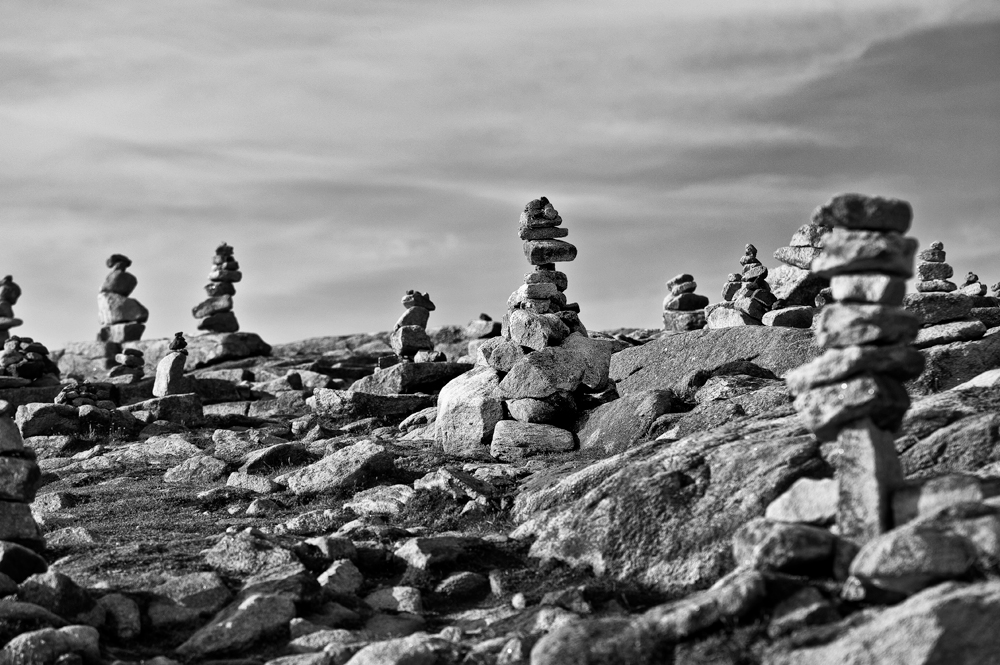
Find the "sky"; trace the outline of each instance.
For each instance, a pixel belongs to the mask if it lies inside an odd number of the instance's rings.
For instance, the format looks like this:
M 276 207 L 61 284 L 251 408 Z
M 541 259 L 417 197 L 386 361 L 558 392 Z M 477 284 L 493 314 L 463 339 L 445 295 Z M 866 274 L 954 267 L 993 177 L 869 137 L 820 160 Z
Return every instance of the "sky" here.
M 818 205 L 844 190 L 905 198 L 916 210 L 912 233 L 924 245 L 943 240 L 959 281 L 970 269 L 991 285 L 1000 279 L 1000 6 L 995 0 L 633 0 L 617 4 L 592 0 L 367 0 L 357 3 L 310 0 L 167 0 L 155 3 L 5 0 L 0 35 L 0 273 L 13 275 L 24 291 L 14 313 L 26 323 L 15 331 L 53 347 L 94 338 L 98 329 L 96 299 L 111 253 L 128 254 L 139 282 L 133 296 L 152 311 L 145 338 L 197 333 L 190 309 L 202 300 L 215 245 L 233 244 L 244 274 L 234 301 L 241 327 L 274 344 L 312 337 L 392 329 L 406 288 L 429 292 L 437 306 L 429 325 L 464 324 L 484 312 L 497 319 L 528 269 L 516 231 L 525 202 L 546 195 L 561 214 L 579 258 L 558 267 L 569 276 L 568 294 L 588 328 L 659 327 L 666 280 L 686 271 L 713 302 L 750 241 L 766 265 Z

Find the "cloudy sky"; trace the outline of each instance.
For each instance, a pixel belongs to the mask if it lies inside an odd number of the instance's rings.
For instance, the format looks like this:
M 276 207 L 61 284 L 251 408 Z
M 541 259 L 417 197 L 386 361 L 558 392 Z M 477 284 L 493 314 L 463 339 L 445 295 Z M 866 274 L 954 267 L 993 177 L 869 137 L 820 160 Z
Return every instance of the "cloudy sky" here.
M 1000 9 L 995 0 L 695 0 L 607 2 L 592 0 L 367 0 L 353 3 L 316 0 L 169 0 L 158 3 L 6 0 L 0 35 L 0 274 L 13 274 L 25 293 L 15 312 L 26 323 L 19 331 L 57 348 L 67 341 L 92 339 L 97 329 L 96 298 L 110 253 L 127 253 L 140 283 L 133 295 L 152 310 L 146 337 L 196 331 L 190 308 L 200 302 L 215 244 L 230 242 L 244 270 L 235 305 L 242 327 L 272 342 L 392 328 L 404 289 L 428 290 L 438 306 L 430 324 L 465 323 L 483 311 L 498 319 L 527 268 L 516 233 L 519 211 L 530 198 L 547 195 L 562 215 L 580 258 L 563 266 L 587 327 L 658 326 L 665 279 L 689 271 L 714 301 L 748 241 L 758 245 L 766 264 L 816 206 L 842 190 L 904 197 L 915 205 L 914 235 L 924 244 L 942 239 L 958 275 L 973 270 L 991 284 L 1000 281 Z

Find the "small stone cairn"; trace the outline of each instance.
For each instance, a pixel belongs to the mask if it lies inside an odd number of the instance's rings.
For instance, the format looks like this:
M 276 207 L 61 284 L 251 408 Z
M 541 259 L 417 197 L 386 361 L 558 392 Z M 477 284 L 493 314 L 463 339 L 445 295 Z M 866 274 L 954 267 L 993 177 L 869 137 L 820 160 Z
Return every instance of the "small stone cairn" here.
M 105 264 L 112 270 L 106 278 L 98 297 L 98 311 L 99 321 L 102 326 L 97 336 L 98 342 L 123 342 L 140 340 L 145 329 L 145 323 L 148 319 L 149 312 L 141 303 L 130 297 L 137 284 L 137 278 L 126 270 L 133 264 L 129 258 L 121 254 L 113 254 Z
M 19 429 L 11 417 L 12 407 L 6 400 L 0 400 L 0 552 L 5 565 L 4 573 L 18 584 L 34 573 L 46 572 L 47 566 L 36 554 L 18 549 L 24 546 L 40 551 L 44 544 L 42 535 L 29 507 L 41 482 L 41 474 L 32 451 L 25 448 Z
M 30 385 L 58 385 L 60 373 L 58 367 L 49 357 L 49 351 L 45 346 L 28 337 L 11 336 L 3 342 L 3 350 L 0 354 L 0 387 L 18 387 Z
M 22 320 L 15 317 L 12 308 L 17 302 L 21 295 L 21 288 L 13 280 L 12 276 L 6 275 L 0 282 L 0 342 L 9 338 L 9 329 L 23 324 Z
M 977 299 L 985 294 L 985 288 L 969 286 L 969 293 L 964 292 L 950 279 L 953 275 L 953 269 L 945 260 L 947 256 L 942 242 L 933 242 L 929 248 L 919 253 L 920 262 L 917 267 L 917 293 L 907 294 L 904 300 L 905 308 L 919 318 L 923 326 L 914 343 L 919 349 L 935 345 L 981 338 L 986 334 L 987 326 L 973 315 L 974 298 L 970 294 L 975 291 Z M 970 273 L 976 280 L 969 285 L 977 283 L 979 279 Z
M 234 259 L 234 248 L 223 241 L 216 249 L 212 258 L 213 268 L 208 277 L 210 283 L 204 286 L 208 298 L 192 309 L 193 317 L 200 320 L 197 329 L 211 333 L 233 333 L 239 330 L 238 320 L 232 311 L 235 292 L 234 284 L 242 280 L 239 263 Z
M 176 395 L 190 392 L 184 380 L 184 370 L 188 356 L 187 343 L 182 332 L 177 332 L 169 345 L 170 353 L 163 357 L 157 365 L 155 381 L 152 391 L 153 397 L 164 397 L 170 395 Z
M 681 274 L 667 281 L 666 285 L 670 293 L 665 299 L 663 305 L 664 330 L 680 332 L 700 329 L 706 327 L 705 308 L 709 303 L 708 298 L 694 293 L 698 285 L 691 274 Z
M 767 281 L 768 270 L 757 257 L 757 249 L 753 244 L 746 244 L 744 256 L 740 260 L 742 271 L 739 283 L 734 280 L 735 274 L 729 277 L 723 291 L 724 301 L 706 309 L 707 319 L 706 327 L 715 329 L 746 325 L 763 325 L 762 318 L 770 311 L 777 299 L 773 294 Z
M 390 345 L 397 356 L 379 359 L 379 367 L 383 368 L 399 362 L 440 362 L 446 359 L 443 353 L 434 351 L 434 344 L 425 330 L 430 314 L 436 307 L 430 299 L 429 293 L 425 294 L 415 290 L 407 290 L 401 301 L 406 311 L 397 321 L 390 337 Z
M 115 355 L 114 359 L 117 364 L 109 370 L 108 377 L 110 383 L 123 384 L 129 384 L 138 382 L 144 377 L 144 354 L 142 350 L 131 348 L 126 348 L 122 352 Z
M 812 271 L 831 279 L 830 287 L 836 302 L 822 309 L 816 320 L 816 343 L 827 351 L 816 359 L 790 372 L 786 378 L 800 415 L 821 441 L 836 441 L 834 460 L 839 490 L 836 521 L 840 537 L 853 547 L 859 547 L 892 527 L 891 493 L 903 484 L 903 476 L 892 433 L 899 428 L 910 401 L 903 382 L 918 376 L 925 366 L 922 354 L 909 346 L 919 331 L 920 320 L 902 308 L 906 279 L 912 276 L 917 241 L 904 235 L 912 222 L 912 207 L 905 201 L 852 194 L 833 198 L 826 215 L 834 229 L 826 238 L 824 251 L 813 260 Z M 843 571 L 856 550 L 848 547 L 837 554 Z

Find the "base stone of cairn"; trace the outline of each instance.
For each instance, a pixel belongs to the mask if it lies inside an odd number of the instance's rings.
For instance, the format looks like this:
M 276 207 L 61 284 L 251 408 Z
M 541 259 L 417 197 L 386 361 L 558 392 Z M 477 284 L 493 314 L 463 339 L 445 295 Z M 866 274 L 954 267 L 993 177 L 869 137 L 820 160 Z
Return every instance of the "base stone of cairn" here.
M 185 365 L 188 357 L 187 344 L 182 332 L 177 332 L 169 347 L 171 352 L 158 362 L 152 393 L 154 397 L 164 397 L 168 395 L 176 395 L 190 392 L 188 384 L 184 379 Z
M 903 476 L 893 437 L 910 403 L 903 383 L 923 372 L 924 356 L 909 346 L 919 331 L 919 320 L 901 307 L 905 295 L 900 284 L 912 275 L 917 242 L 905 236 L 912 218 L 912 210 L 906 201 L 850 194 L 836 197 L 826 207 L 833 231 L 825 236 L 825 246 L 810 266 L 815 273 L 831 279 L 831 289 L 838 299 L 820 312 L 816 322 L 817 344 L 826 350 L 822 356 L 788 373 L 786 378 L 801 417 L 820 440 L 834 442 L 831 455 L 839 488 L 836 529 L 847 545 L 839 549 L 838 571 L 844 575 L 854 551 L 892 527 L 892 493 L 902 486 Z
M 132 261 L 122 254 L 113 254 L 105 263 L 111 270 L 101 288 L 98 298 L 98 315 L 101 326 L 97 336 L 98 342 L 122 343 L 141 339 L 149 313 L 143 305 L 130 296 L 137 284 L 137 278 L 126 270 L 132 265 Z
M 192 309 L 193 317 L 200 320 L 197 329 L 212 333 L 233 333 L 239 331 L 239 324 L 233 312 L 233 297 L 236 293 L 234 284 L 242 280 L 239 263 L 234 259 L 234 248 L 224 242 L 218 246 L 212 259 L 212 270 L 208 277 L 209 283 L 205 287 L 208 298 Z
M 42 534 L 32 515 L 30 505 L 40 484 L 41 474 L 32 452 L 25 448 L 20 431 L 10 416 L 11 405 L 0 399 L 0 549 L 3 566 L 0 571 L 18 583 L 35 573 L 43 572 L 48 568 L 43 561 L 33 553 L 21 552 L 15 548 L 22 546 L 40 551 L 44 545 Z
M 8 339 L 10 335 L 8 330 L 23 324 L 22 320 L 14 316 L 13 307 L 17 302 L 21 295 L 21 288 L 13 280 L 12 276 L 6 275 L 0 282 L 0 341 Z
M 768 271 L 757 258 L 757 248 L 751 244 L 745 246 L 745 254 L 740 260 L 742 271 L 738 282 L 734 280 L 735 274 L 730 275 L 723 290 L 723 302 L 708 306 L 706 310 L 706 328 L 715 329 L 746 325 L 762 325 L 762 319 L 766 313 L 770 311 L 776 300 L 767 281 Z
M 904 299 L 904 307 L 918 318 L 923 325 L 914 342 L 914 346 L 922 348 L 959 341 L 979 339 L 985 335 L 988 327 L 972 313 L 975 298 L 985 296 L 985 285 L 978 284 L 978 277 L 970 273 L 962 290 L 952 281 L 953 269 L 945 260 L 947 256 L 942 242 L 933 242 L 929 248 L 919 253 L 920 262 L 917 266 L 916 293 L 907 294 Z
M 705 308 L 709 303 L 708 297 L 693 293 L 698 287 L 691 274 L 680 274 L 668 281 L 666 285 L 670 293 L 665 299 L 663 305 L 663 314 L 664 330 L 679 332 L 702 329 L 706 326 Z

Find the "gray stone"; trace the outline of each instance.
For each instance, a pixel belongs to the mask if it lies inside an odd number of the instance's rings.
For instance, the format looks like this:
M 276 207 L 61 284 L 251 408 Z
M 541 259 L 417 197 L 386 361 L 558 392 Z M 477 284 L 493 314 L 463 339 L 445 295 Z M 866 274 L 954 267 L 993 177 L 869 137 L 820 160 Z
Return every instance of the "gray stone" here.
M 416 306 L 407 309 L 396 322 L 394 326 L 394 331 L 405 326 L 416 326 L 421 328 L 425 328 L 429 319 L 430 311 L 424 307 Z
M 917 240 L 894 233 L 884 233 L 876 231 L 856 231 L 836 228 L 826 237 L 824 252 L 813 261 L 811 268 L 814 273 L 827 278 L 840 274 L 873 272 L 910 279 L 913 275 L 914 256 L 919 246 Z
M 41 476 L 38 465 L 34 460 L 9 457 L 0 457 L 0 501 L 16 501 L 26 503 L 30 503 L 34 498 L 39 485 Z
M 885 345 L 910 343 L 915 339 L 920 327 L 920 321 L 911 314 L 899 307 L 880 305 L 834 304 L 823 308 L 816 319 L 816 343 L 822 348 L 842 348 L 854 345 L 874 344 Z
M 773 639 L 793 632 L 804 627 L 830 623 L 839 619 L 840 615 L 833 606 L 815 587 L 807 586 L 781 602 L 773 609 L 767 635 Z
M 188 483 L 192 484 L 199 483 L 214 482 L 223 476 L 226 468 L 226 463 L 213 457 L 204 455 L 196 455 L 171 468 L 164 474 L 163 481 L 167 483 Z
M 817 295 L 824 289 L 828 287 L 830 282 L 827 278 L 821 277 L 807 270 L 788 265 L 779 265 L 769 272 L 768 282 L 772 292 L 777 299 L 782 300 L 790 306 L 814 306 Z
M 664 311 L 662 315 L 665 330 L 669 331 L 682 332 L 701 329 L 705 327 L 707 323 L 704 309 L 683 312 L 679 311 Z
M 162 359 L 157 366 L 155 382 L 151 393 L 156 397 L 163 397 L 169 395 L 175 395 L 190 392 L 188 383 L 184 381 L 184 369 L 187 358 L 185 353 L 173 352 Z
M 770 521 L 822 525 L 832 523 L 836 515 L 839 497 L 839 485 L 835 479 L 820 479 L 802 478 L 794 482 L 791 487 L 768 506 L 764 516 Z
M 542 269 L 536 269 L 535 271 L 525 274 L 524 279 L 524 284 L 530 284 L 547 282 L 555 284 L 559 291 L 565 291 L 568 286 L 568 279 L 564 272 L 559 271 Z
M 582 416 L 577 426 L 581 450 L 595 451 L 605 455 L 618 454 L 650 438 L 650 431 L 657 419 L 662 415 L 675 409 L 678 401 L 673 392 L 668 390 L 645 390 L 627 395 L 591 410 Z
M 561 391 L 542 399 L 526 398 L 505 401 L 507 409 L 513 419 L 521 422 L 546 424 L 569 428 L 577 417 L 577 405 L 571 393 Z
M 829 349 L 817 358 L 788 372 L 785 378 L 790 391 L 797 396 L 815 387 L 832 384 L 852 377 L 864 372 L 885 375 L 903 382 L 918 377 L 923 370 L 925 363 L 923 354 L 909 346 L 849 346 L 842 349 Z
M 436 440 L 447 454 L 476 456 L 484 454 L 492 439 L 494 428 L 503 417 L 503 407 L 501 399 L 497 395 L 500 381 L 497 371 L 487 367 L 477 367 L 451 381 L 442 390 L 439 396 L 435 435 Z
M 917 265 L 917 275 L 918 281 L 924 282 L 929 281 L 942 281 L 949 280 L 954 274 L 953 268 L 949 264 L 941 262 L 923 262 Z
M 358 591 L 364 582 L 364 577 L 358 569 L 349 559 L 336 560 L 322 573 L 318 576 L 317 580 L 321 587 L 329 593 L 347 595 L 353 595 Z
M 537 350 L 557 345 L 570 335 L 570 329 L 556 314 L 539 314 L 522 309 L 509 311 L 507 332 L 510 340 L 517 345 Z
M 801 226 L 795 233 L 788 244 L 793 247 L 809 247 L 822 248 L 824 244 L 825 236 L 833 229 L 829 226 L 825 226 L 814 223 L 809 223 Z
M 7 576 L 16 584 L 20 584 L 33 575 L 44 573 L 49 569 L 44 559 L 32 550 L 21 545 L 11 542 L 0 541 L 0 574 Z
M 54 663 L 69 660 L 71 663 L 74 657 L 84 662 L 99 662 L 101 658 L 98 630 L 89 626 L 75 625 L 58 629 L 48 628 L 24 633 L 9 641 L 0 652 L 0 662 L 11 665 L 34 665 L 38 663 Z
M 532 423 L 526 423 L 510 420 L 503 420 L 496 423 L 489 452 L 492 456 L 503 461 L 513 461 L 544 454 L 569 451 L 576 447 L 573 433 L 555 426 Z
M 177 648 L 177 652 L 183 656 L 191 658 L 244 650 L 263 640 L 274 637 L 283 633 L 296 612 L 294 602 L 286 595 L 253 594 L 231 605 Z
M 795 306 L 767 312 L 761 317 L 761 323 L 766 326 L 798 328 L 806 329 L 811 328 L 814 317 L 818 312 L 817 308 L 809 306 Z
M 75 434 L 79 432 L 80 426 L 76 408 L 62 404 L 31 403 L 19 406 L 16 413 L 15 420 L 23 438 L 44 435 Z
M 916 379 L 908 383 L 908 388 L 914 395 L 925 395 L 949 389 L 980 374 L 985 370 L 1000 366 L 1000 335 L 989 330 L 987 335 L 977 340 L 939 345 L 926 348 L 922 351 L 926 359 L 926 367 L 924 373 Z
M 113 324 L 133 322 L 144 323 L 148 320 L 149 311 L 136 300 L 111 292 L 100 292 L 98 296 L 98 316 L 101 326 L 108 326 Z
M 908 202 L 900 199 L 864 195 L 856 193 L 845 193 L 836 195 L 813 212 L 811 221 L 815 224 L 830 227 L 835 227 L 904 233 L 909 229 L 912 218 L 912 208 Z
M 421 613 L 423 609 L 422 596 L 418 589 L 408 586 L 397 586 L 380 589 L 366 596 L 364 600 L 371 608 L 400 612 Z
M 906 292 L 906 279 L 872 272 L 868 273 L 835 275 L 830 281 L 830 286 L 833 298 L 837 301 L 893 305 L 901 305 Z
M 933 516 L 945 509 L 963 504 L 978 504 L 991 497 L 1000 495 L 1000 478 L 980 478 L 969 474 L 951 473 L 922 480 L 913 480 L 895 491 L 892 496 L 893 522 L 897 527 L 919 517 Z
M 351 499 L 343 504 L 344 509 L 349 509 L 359 515 L 398 515 L 414 495 L 416 490 L 408 485 L 381 485 L 357 492 Z
M 972 300 L 965 295 L 954 293 L 912 293 L 905 296 L 903 304 L 904 308 L 919 318 L 922 324 L 929 325 L 950 321 L 969 318 L 972 307 Z
M 204 414 L 201 401 L 197 394 L 189 394 L 169 395 L 148 400 L 120 408 L 125 411 L 132 413 L 145 410 L 149 415 L 150 421 L 163 420 L 190 426 L 198 426 L 204 421 Z
M 926 348 L 931 346 L 976 340 L 985 336 L 987 328 L 978 318 L 964 321 L 953 321 L 922 328 L 913 342 L 913 346 L 917 348 Z
M 831 571 L 836 537 L 826 529 L 808 525 L 783 522 L 774 522 L 764 518 L 757 518 L 743 525 L 733 536 L 733 554 L 736 565 L 763 571 L 780 571 L 823 576 Z
M 531 265 L 542 265 L 554 263 L 572 261 L 576 258 L 577 250 L 575 246 L 562 240 L 551 239 L 547 240 L 526 240 L 523 244 L 524 255 Z
M 946 280 L 928 280 L 926 281 L 917 281 L 915 285 L 917 291 L 923 293 L 946 292 L 953 292 L 958 289 L 957 285 L 953 282 Z
M 356 653 L 350 660 L 351 665 L 433 665 L 439 661 L 439 653 L 450 647 L 447 641 L 436 638 L 423 633 L 399 637 L 369 644 Z
M 424 328 L 413 325 L 407 325 L 394 330 L 390 338 L 390 344 L 394 352 L 398 355 L 405 357 L 411 357 L 419 351 L 424 350 L 433 350 L 434 345 Z
M 897 430 L 910 403 L 906 390 L 899 381 L 883 375 L 863 373 L 836 384 L 816 387 L 795 397 L 794 405 L 804 423 L 822 440 L 827 441 L 835 438 L 840 427 L 852 421 L 870 417 L 879 427 L 891 431 Z
M 584 374 L 587 369 L 585 357 L 580 353 L 561 347 L 549 347 L 529 353 L 512 367 L 509 373 L 498 384 L 498 395 L 505 399 L 519 399 L 526 398 L 543 399 L 559 392 L 573 392 L 581 385 Z
M 373 417 L 385 417 L 389 418 L 404 417 L 435 405 L 439 398 L 427 395 L 378 395 L 362 392 L 331 389 L 315 389 L 312 397 L 306 399 L 306 404 L 317 413 L 336 416 Z
M 386 448 L 368 441 L 362 441 L 336 451 L 313 464 L 275 479 L 285 485 L 297 495 L 336 491 L 354 486 L 370 475 L 391 469 L 393 465 L 393 456 Z
M 1000 327 L 1000 307 L 973 307 L 970 312 L 970 317 L 981 321 L 988 329 Z
M 774 253 L 774 258 L 786 264 L 805 270 L 809 270 L 813 260 L 822 253 L 822 249 L 808 246 L 790 246 L 778 248 Z
M 223 295 L 213 296 L 208 298 L 192 309 L 193 318 L 202 319 L 217 314 L 231 311 L 233 308 L 233 302 L 232 295 L 227 294 Z

